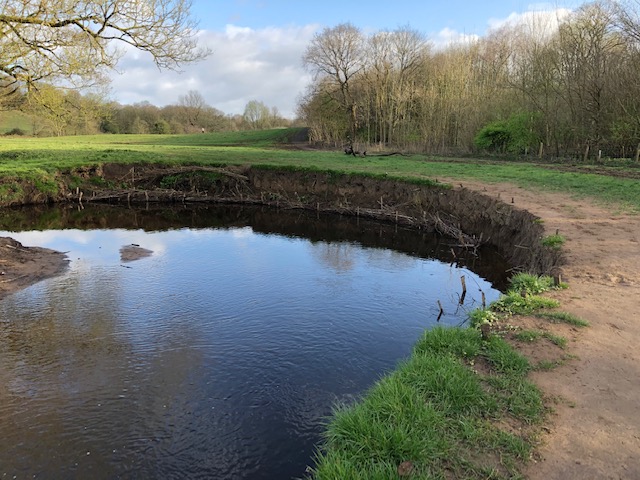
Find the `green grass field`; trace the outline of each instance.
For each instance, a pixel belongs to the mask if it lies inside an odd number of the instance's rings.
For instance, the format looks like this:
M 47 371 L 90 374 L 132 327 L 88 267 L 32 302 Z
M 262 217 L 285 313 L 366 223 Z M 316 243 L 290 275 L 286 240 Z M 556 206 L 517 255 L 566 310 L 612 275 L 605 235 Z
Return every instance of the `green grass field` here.
M 640 182 L 635 179 L 572 171 L 559 171 L 551 165 L 535 165 L 519 162 L 471 159 L 442 159 L 422 155 L 400 156 L 377 156 L 371 153 L 365 158 L 348 156 L 339 151 L 304 150 L 285 147 L 287 140 L 295 136 L 296 128 L 278 130 L 213 133 L 192 135 L 108 135 L 44 138 L 8 137 L 0 139 L 0 177 L 48 178 L 55 171 L 108 162 L 218 165 L 244 164 L 281 166 L 389 176 L 395 178 L 426 179 L 471 179 L 487 182 L 507 182 L 527 188 L 545 191 L 564 192 L 578 198 L 590 198 L 599 203 L 614 206 L 619 210 L 640 212 Z

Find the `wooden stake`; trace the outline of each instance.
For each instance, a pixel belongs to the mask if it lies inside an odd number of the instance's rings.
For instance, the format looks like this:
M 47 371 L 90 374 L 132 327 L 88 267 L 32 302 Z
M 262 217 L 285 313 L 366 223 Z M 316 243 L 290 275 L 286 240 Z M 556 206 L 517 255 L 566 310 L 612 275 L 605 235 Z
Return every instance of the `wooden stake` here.
M 558 287 L 559 286 L 561 285 L 562 281 L 561 274 L 559 273 L 555 275 L 554 276 L 554 286 Z
M 439 299 L 437 302 L 437 303 L 439 307 L 439 314 L 437 318 L 437 322 L 439 322 L 444 313 L 442 305 Z

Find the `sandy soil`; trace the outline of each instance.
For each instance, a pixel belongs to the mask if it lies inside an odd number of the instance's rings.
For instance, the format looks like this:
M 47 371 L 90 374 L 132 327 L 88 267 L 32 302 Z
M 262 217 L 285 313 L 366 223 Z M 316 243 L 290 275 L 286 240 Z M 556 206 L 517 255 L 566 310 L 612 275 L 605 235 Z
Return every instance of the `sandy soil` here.
M 512 198 L 516 207 L 528 210 L 544 220 L 545 229 L 551 234 L 558 230 L 567 240 L 565 247 L 568 262 L 563 268 L 563 280 L 569 284 L 569 289 L 553 294 L 562 303 L 562 309 L 587 320 L 592 326 L 584 329 L 548 324 L 541 326 L 569 338 L 566 352 L 577 357 L 552 370 L 533 373 L 534 380 L 552 401 L 554 412 L 550 417 L 539 453 L 525 472 L 528 479 L 640 479 L 640 290 L 640 216 L 618 214 L 583 200 L 574 200 L 565 195 L 534 192 L 508 185 L 492 185 L 466 182 L 464 186 L 510 202 Z
M 585 329 L 545 323 L 537 326 L 569 338 L 569 345 L 563 353 L 577 356 L 552 370 L 535 372 L 533 376 L 553 404 L 554 412 L 550 417 L 539 453 L 525 472 L 528 479 L 640 479 L 640 354 L 636 349 L 640 341 L 640 216 L 619 214 L 585 201 L 574 200 L 564 195 L 534 192 L 508 185 L 494 185 L 465 182 L 464 186 L 510 202 L 541 217 L 548 232 L 554 234 L 557 228 L 566 239 L 567 265 L 563 267 L 563 279 L 571 288 L 553 294 L 562 302 L 562 309 L 589 321 L 591 326 Z M 11 239 L 0 238 L 0 297 L 43 278 L 57 274 L 66 268 L 67 262 L 63 254 L 40 248 L 26 248 Z M 523 353 L 539 357 L 543 349 L 524 345 Z

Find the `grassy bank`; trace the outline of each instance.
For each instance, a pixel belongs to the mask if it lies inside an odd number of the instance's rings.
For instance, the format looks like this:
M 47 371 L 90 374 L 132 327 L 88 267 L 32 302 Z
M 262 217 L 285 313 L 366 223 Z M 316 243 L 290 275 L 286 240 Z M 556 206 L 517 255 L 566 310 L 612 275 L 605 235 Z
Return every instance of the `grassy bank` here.
M 382 379 L 356 404 L 338 408 L 328 426 L 323 446 L 317 456 L 313 477 L 317 480 L 342 479 L 388 479 L 402 477 L 425 479 L 454 478 L 479 479 L 518 478 L 522 467 L 532 456 L 541 423 L 547 411 L 540 390 L 526 378 L 530 370 L 543 368 L 532 364 L 505 341 L 507 337 L 532 343 L 544 337 L 562 349 L 566 344 L 566 338 L 534 330 L 521 330 L 514 326 L 514 315 L 534 315 L 579 326 L 586 326 L 585 322 L 555 310 L 559 306 L 558 302 L 539 295 L 554 288 L 553 279 L 521 273 L 512 278 L 509 291 L 486 309 L 477 309 L 469 315 L 472 328 L 437 328 L 425 332 L 414 348 L 411 357 Z M 554 368 L 557 364 L 550 364 L 544 368 Z
M 411 357 L 400 365 L 395 371 L 378 382 L 358 404 L 338 410 L 328 428 L 325 446 L 313 475 L 318 479 L 393 479 L 404 474 L 411 478 L 512 478 L 518 475 L 519 466 L 530 457 L 535 439 L 535 428 L 529 427 L 538 423 L 545 412 L 539 390 L 526 379 L 530 364 L 497 335 L 483 341 L 479 330 L 437 328 L 425 333 L 415 346 Z
M 0 179 L 27 178 L 42 185 L 47 189 L 54 188 L 57 171 L 110 162 L 129 163 L 195 164 L 200 165 L 238 164 L 270 165 L 338 171 L 348 173 L 362 173 L 402 178 L 448 178 L 476 180 L 486 182 L 507 182 L 544 191 L 558 191 L 608 204 L 627 211 L 640 212 L 640 182 L 634 179 L 571 171 L 559 171 L 552 165 L 535 165 L 519 162 L 505 162 L 469 159 L 439 159 L 422 155 L 402 156 L 377 156 L 372 152 L 366 158 L 348 156 L 339 151 L 302 150 L 283 145 L 296 135 L 295 129 L 265 131 L 220 133 L 192 135 L 111 135 L 52 138 L 29 138 L 19 137 L 3 138 L 0 142 Z

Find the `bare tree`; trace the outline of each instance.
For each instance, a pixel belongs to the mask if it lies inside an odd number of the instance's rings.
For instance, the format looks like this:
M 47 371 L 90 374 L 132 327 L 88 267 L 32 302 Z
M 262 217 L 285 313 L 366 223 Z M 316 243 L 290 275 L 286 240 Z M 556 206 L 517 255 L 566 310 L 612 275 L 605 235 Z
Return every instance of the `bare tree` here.
M 205 99 L 198 91 L 191 90 L 185 95 L 181 95 L 178 99 L 178 103 L 181 108 L 183 114 L 186 122 L 191 127 L 197 127 L 200 118 L 207 107 Z
M 268 106 L 263 103 L 262 101 L 252 100 L 246 104 L 243 116 L 245 123 L 251 126 L 251 128 L 255 130 L 267 128 L 270 126 L 270 122 L 271 112 Z
M 123 52 L 122 48 L 114 48 L 113 42 L 123 47 L 131 47 L 150 53 L 159 68 L 175 69 L 184 63 L 200 60 L 210 53 L 197 47 L 196 24 L 190 16 L 191 0 L 3 0 L 0 5 L 0 82 L 8 86 L 10 91 L 25 85 L 29 87 L 43 80 L 52 82 L 58 79 L 84 84 L 95 80 L 108 69 L 114 69 Z
M 615 23 L 625 35 L 629 36 L 635 43 L 640 43 L 640 0 L 608 0 L 607 5 L 613 13 Z
M 354 77 L 362 71 L 365 65 L 364 46 L 364 39 L 359 29 L 349 23 L 345 23 L 332 28 L 327 28 L 314 36 L 303 57 L 303 62 L 319 76 L 331 79 L 331 85 L 337 89 L 337 98 L 350 119 L 350 138 L 351 142 L 355 141 L 356 133 L 358 127 L 357 114 L 357 104 L 351 89 Z

